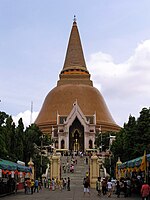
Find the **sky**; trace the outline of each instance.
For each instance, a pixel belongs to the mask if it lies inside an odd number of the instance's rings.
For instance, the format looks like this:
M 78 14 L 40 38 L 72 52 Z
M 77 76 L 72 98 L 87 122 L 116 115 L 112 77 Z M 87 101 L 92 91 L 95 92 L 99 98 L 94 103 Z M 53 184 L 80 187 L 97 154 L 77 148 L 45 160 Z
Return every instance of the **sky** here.
M 78 26 L 87 67 L 90 73 L 94 86 L 98 88 L 104 98 L 112 116 L 116 123 L 121 126 L 128 120 L 130 114 L 137 118 L 142 108 L 149 108 L 150 104 L 150 11 L 149 13 L 150 4 L 150 0 L 92 0 L 78 0 L 74 1 L 66 0 L 61 1 L 55 0 L 0 0 L 0 101 L 0 111 L 3 111 L 12 116 L 16 124 L 20 117 L 22 117 L 26 126 L 34 121 L 40 110 L 46 96 L 51 89 L 56 86 L 59 74 L 63 66 L 74 15 L 76 15 Z M 31 119 L 31 102 L 33 102 L 33 113 Z

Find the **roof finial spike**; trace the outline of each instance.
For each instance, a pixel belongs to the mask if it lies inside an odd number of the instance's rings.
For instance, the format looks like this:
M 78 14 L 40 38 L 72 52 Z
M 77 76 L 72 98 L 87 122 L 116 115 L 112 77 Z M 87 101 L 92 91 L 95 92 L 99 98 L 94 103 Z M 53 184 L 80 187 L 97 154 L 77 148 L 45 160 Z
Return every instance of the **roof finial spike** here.
M 76 24 L 77 18 L 76 20 L 76 15 L 74 15 L 73 23 L 74 21 Z

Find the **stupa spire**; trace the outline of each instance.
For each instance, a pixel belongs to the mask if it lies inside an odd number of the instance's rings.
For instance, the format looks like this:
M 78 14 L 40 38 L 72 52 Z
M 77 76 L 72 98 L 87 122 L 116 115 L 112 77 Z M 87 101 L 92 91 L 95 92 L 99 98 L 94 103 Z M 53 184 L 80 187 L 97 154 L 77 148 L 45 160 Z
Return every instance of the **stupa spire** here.
M 82 48 L 79 32 L 78 30 L 76 16 L 74 16 L 72 29 L 71 32 L 70 36 L 67 50 L 64 64 L 63 69 L 61 73 L 62 73 L 67 70 L 80 69 L 87 72 L 87 70 L 86 65 Z
M 74 16 L 73 23 L 70 35 L 68 46 L 65 59 L 64 65 L 62 70 L 60 74 L 60 80 L 58 80 L 57 85 L 72 84 L 84 84 L 93 86 L 93 84 L 91 80 L 90 79 L 90 75 L 86 67 L 86 65 L 82 48 L 80 37 L 78 29 L 76 20 L 76 16 Z

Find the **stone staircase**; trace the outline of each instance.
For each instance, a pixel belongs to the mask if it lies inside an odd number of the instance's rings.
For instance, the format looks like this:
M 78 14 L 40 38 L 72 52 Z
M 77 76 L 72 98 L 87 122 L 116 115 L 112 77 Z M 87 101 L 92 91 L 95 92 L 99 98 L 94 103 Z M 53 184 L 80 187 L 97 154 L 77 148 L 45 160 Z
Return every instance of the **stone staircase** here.
M 86 175 L 89 171 L 89 164 L 85 164 L 87 163 L 85 161 L 86 157 L 82 157 L 82 158 L 78 156 L 76 157 L 77 159 L 77 164 L 74 164 L 74 173 L 68 172 L 64 173 L 63 168 L 64 163 L 66 166 L 67 161 L 67 157 L 66 156 L 62 156 L 61 159 L 61 176 L 62 178 L 66 178 L 70 177 L 71 183 L 71 187 L 82 187 L 83 185 L 83 180 Z M 68 157 L 68 161 L 70 165 L 71 163 L 71 157 Z M 89 162 L 89 157 L 88 160 Z

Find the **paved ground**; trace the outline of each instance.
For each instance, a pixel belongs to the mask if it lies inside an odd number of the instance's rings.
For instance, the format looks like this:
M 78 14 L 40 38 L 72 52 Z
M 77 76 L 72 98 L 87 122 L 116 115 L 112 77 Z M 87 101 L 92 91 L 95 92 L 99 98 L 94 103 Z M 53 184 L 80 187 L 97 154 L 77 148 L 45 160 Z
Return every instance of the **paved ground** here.
M 91 189 L 91 195 L 85 194 L 85 197 L 83 193 L 83 188 L 79 187 L 73 187 L 72 186 L 71 191 L 61 191 L 58 189 L 54 191 L 49 191 L 48 189 L 44 189 L 38 193 L 34 193 L 33 195 L 25 195 L 23 191 L 19 191 L 16 195 L 13 194 L 8 196 L 2 197 L 0 198 L 3 200 L 39 200 L 50 200 L 48 199 L 57 200 L 78 200 L 89 199 L 96 200 L 100 199 L 104 200 L 105 199 L 110 199 L 106 196 L 100 196 L 102 197 L 97 196 L 97 192 L 93 189 Z M 136 196 L 132 197 L 128 197 L 124 198 L 122 194 L 120 197 L 120 199 L 125 200 L 129 199 L 129 200 L 133 199 L 138 200 L 142 198 Z M 111 200 L 114 200 L 119 199 L 115 196 L 117 195 L 112 195 Z

